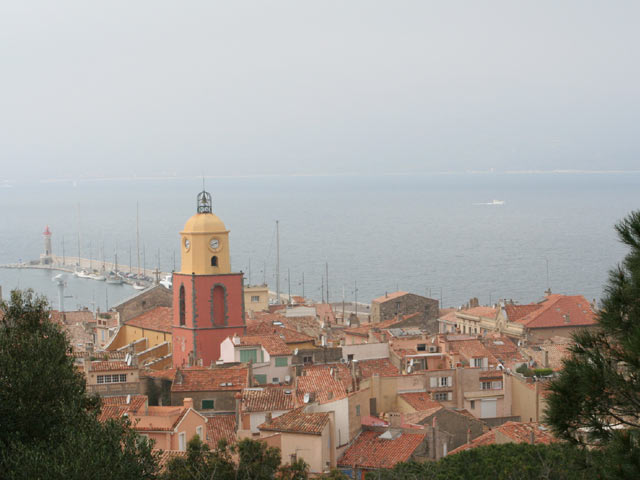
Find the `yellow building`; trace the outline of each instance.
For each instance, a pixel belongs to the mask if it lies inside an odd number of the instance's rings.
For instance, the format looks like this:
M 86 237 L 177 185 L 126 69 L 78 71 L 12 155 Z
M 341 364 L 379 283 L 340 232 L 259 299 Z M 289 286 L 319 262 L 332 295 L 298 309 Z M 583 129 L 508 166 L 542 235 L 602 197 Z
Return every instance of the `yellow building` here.
M 268 287 L 265 283 L 264 285 L 246 286 L 244 288 L 244 303 L 246 312 L 268 311 L 269 303 L 269 292 Z

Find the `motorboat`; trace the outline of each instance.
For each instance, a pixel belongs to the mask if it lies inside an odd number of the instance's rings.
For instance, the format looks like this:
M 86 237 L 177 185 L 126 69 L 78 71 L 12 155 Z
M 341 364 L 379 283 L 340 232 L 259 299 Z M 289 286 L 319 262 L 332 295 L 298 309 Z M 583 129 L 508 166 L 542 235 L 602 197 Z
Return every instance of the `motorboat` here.
M 143 290 L 147 288 L 146 286 L 139 283 L 140 282 L 136 282 L 133 284 L 133 288 L 136 290 Z
M 165 275 L 159 283 L 165 287 L 165 288 L 170 289 L 172 288 L 172 274 L 167 274 L 169 275 Z

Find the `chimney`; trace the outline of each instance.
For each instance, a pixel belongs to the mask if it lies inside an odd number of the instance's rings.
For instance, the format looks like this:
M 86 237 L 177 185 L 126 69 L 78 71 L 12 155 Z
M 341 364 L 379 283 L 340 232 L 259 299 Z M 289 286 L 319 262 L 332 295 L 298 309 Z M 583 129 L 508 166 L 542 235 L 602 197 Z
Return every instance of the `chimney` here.
M 174 381 L 175 384 L 180 385 L 183 383 L 183 375 L 180 369 L 176 369 L 176 371 Z
M 402 418 L 400 413 L 396 412 L 389 412 L 388 414 L 389 422 L 389 426 L 392 428 L 399 428 L 401 424 Z
M 467 430 L 467 439 L 466 443 L 469 444 L 471 443 L 471 430 L 469 427 Z
M 545 349 L 543 352 L 544 352 L 544 356 L 543 365 L 545 368 L 549 368 L 549 354 L 548 350 Z
M 530 444 L 533 445 L 535 444 L 535 436 L 533 428 L 535 428 L 533 425 L 532 428 L 530 432 Z
M 241 411 L 242 393 L 238 391 L 235 395 L 235 413 L 236 425 L 236 429 L 240 429 L 241 427 Z
M 271 422 L 272 420 L 272 412 L 266 412 L 265 415 L 265 423 Z
M 189 408 L 193 409 L 194 407 L 194 403 L 192 398 L 188 397 L 187 397 L 183 399 L 183 405 L 185 408 Z

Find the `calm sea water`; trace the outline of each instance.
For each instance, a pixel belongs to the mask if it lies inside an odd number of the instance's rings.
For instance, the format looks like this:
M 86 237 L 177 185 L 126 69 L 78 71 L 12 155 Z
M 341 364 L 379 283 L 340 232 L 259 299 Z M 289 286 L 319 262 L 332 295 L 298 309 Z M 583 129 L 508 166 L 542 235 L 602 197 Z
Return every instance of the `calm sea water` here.
M 275 290 L 275 221 L 280 220 L 281 289 L 287 292 L 290 271 L 292 294 L 302 294 L 302 275 L 307 296 L 320 300 L 325 261 L 329 264 L 329 300 L 353 299 L 356 281 L 359 301 L 367 301 L 388 291 L 406 290 L 442 299 L 445 306 L 460 305 L 475 295 L 483 304 L 505 298 L 527 303 L 539 299 L 549 284 L 553 292 L 584 295 L 589 299 L 601 297 L 608 270 L 621 260 L 626 252 L 618 242 L 612 225 L 640 206 L 640 174 L 424 175 L 405 176 L 359 176 L 224 178 L 207 180 L 207 188 L 213 195 L 214 209 L 231 231 L 232 268 L 244 271 L 252 283 L 268 282 Z M 81 255 L 102 258 L 101 248 L 110 261 L 117 246 L 120 264 L 129 264 L 129 248 L 136 265 L 136 206 L 138 202 L 145 264 L 151 268 L 159 262 L 162 270 L 172 271 L 174 254 L 179 269 L 179 231 L 194 212 L 201 180 L 167 180 L 95 181 L 25 184 L 0 189 L 0 264 L 38 257 L 42 249 L 42 232 L 48 223 L 53 233 L 54 252 L 61 254 L 63 237 L 67 255 L 77 255 L 79 230 Z M 134 293 L 130 287 L 73 279 L 68 283 L 66 307 L 95 303 L 102 308 Z M 48 272 L 0 269 L 0 281 L 5 299 L 12 287 L 31 287 L 47 295 L 57 306 L 57 294 Z M 495 199 L 506 201 L 502 206 L 474 205 Z

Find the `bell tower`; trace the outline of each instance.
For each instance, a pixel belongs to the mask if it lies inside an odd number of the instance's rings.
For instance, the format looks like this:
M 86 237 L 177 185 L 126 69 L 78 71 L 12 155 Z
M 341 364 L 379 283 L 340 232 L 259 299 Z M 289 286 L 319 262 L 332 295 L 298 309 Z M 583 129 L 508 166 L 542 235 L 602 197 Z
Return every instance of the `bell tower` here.
M 220 358 L 220 344 L 227 336 L 244 333 L 244 306 L 243 273 L 231 273 L 229 241 L 229 232 L 222 221 L 213 213 L 211 195 L 204 190 L 197 195 L 196 214 L 189 218 L 180 234 L 181 262 L 180 271 L 173 274 L 173 361 L 174 367 L 197 365 L 209 366 Z

